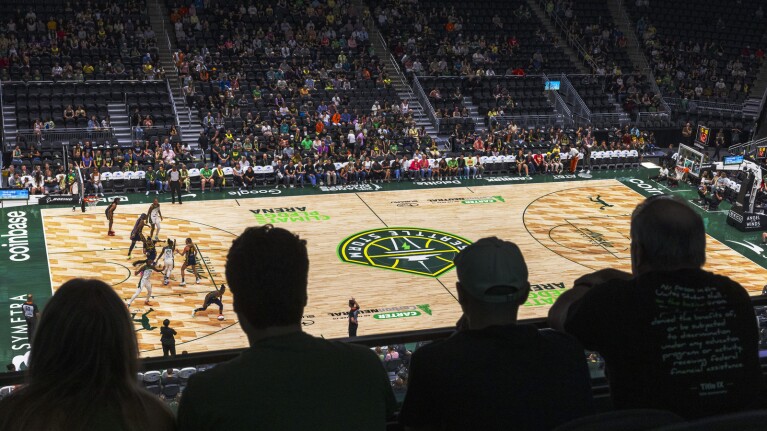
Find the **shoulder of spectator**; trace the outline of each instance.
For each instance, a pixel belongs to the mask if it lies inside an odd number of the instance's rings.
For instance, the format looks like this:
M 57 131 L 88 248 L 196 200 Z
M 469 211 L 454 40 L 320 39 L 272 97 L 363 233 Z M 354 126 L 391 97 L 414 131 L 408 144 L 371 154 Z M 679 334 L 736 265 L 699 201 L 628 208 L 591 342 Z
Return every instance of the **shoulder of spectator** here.
M 575 281 L 573 288 L 560 295 L 550 309 L 548 315 L 548 323 L 551 328 L 559 331 L 566 332 L 565 325 L 571 312 L 578 303 L 580 303 L 587 294 L 597 292 L 606 292 L 619 285 L 631 278 L 630 274 L 614 270 L 610 270 L 614 277 L 608 275 L 607 271 L 603 270 L 580 278 Z
M 175 418 L 169 407 L 156 396 L 141 389 L 140 394 L 145 409 L 145 413 L 150 425 L 149 431 L 172 431 L 177 429 Z

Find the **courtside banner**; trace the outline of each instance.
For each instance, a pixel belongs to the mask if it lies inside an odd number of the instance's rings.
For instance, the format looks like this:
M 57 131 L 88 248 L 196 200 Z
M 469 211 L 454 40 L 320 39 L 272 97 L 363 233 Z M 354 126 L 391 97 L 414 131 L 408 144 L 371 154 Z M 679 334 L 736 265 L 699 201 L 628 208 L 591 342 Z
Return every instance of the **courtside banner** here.
M 38 204 L 43 205 L 51 204 L 72 205 L 77 205 L 79 202 L 79 196 L 75 195 L 46 195 L 38 200 Z
M 27 326 L 21 307 L 28 293 L 33 294 L 35 302 L 41 310 L 51 295 L 50 279 L 41 213 L 39 207 L 23 206 L 0 210 L 0 364 L 6 365 L 12 363 L 22 369 L 26 368 L 30 345 L 27 335 Z

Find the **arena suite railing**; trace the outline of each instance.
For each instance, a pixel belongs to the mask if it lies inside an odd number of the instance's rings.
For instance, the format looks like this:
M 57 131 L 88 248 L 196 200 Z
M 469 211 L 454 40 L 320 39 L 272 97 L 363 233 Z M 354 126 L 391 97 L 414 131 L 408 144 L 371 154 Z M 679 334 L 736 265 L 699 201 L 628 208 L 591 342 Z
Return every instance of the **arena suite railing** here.
M 170 136 L 170 131 L 172 126 L 159 126 L 143 127 L 131 126 L 131 141 L 132 143 L 138 140 L 144 141 L 149 140 L 156 137 L 161 138 L 165 136 Z M 180 128 L 177 124 L 176 129 L 179 134 L 178 136 L 181 137 Z
M 732 154 L 751 154 L 755 151 L 758 146 L 767 146 L 767 137 L 758 139 L 728 147 L 728 152 Z
M 54 147 L 61 144 L 66 143 L 73 139 L 96 141 L 97 142 L 107 141 L 111 144 L 116 145 L 117 141 L 114 134 L 113 128 L 106 129 L 92 130 L 82 128 L 56 129 L 43 130 L 41 133 L 42 138 L 50 144 L 48 145 Z M 37 142 L 37 136 L 34 130 L 28 129 L 17 131 L 17 142 L 19 145 Z
M 743 109 L 743 104 L 734 103 L 711 101 L 692 99 L 688 99 L 688 110 L 690 105 L 693 105 L 699 111 L 717 112 L 726 113 L 741 113 Z M 678 110 L 683 108 L 683 99 L 676 97 L 664 97 L 664 100 L 670 105 Z
M 549 127 L 554 125 L 563 126 L 569 125 L 565 121 L 565 115 L 558 113 L 554 114 L 542 115 L 507 115 L 494 117 L 500 126 L 505 126 L 513 122 L 513 123 L 526 128 L 533 127 Z
M 370 347 L 441 340 L 450 337 L 455 331 L 455 327 L 445 327 L 432 329 L 363 336 L 352 338 L 338 338 L 333 340 L 362 345 Z M 178 355 L 174 358 L 150 357 L 141 359 L 141 370 L 158 370 L 220 363 L 234 358 L 247 349 L 231 349 L 212 352 L 203 352 Z M 0 373 L 0 387 L 22 384 L 24 377 L 23 371 Z M 548 327 L 547 320 L 544 318 L 522 319 L 520 323 L 531 324 L 542 329 Z M 752 307 L 767 307 L 767 296 L 751 296 Z M 595 394 L 608 392 L 605 381 L 601 380 L 591 381 L 594 386 Z M 763 374 L 767 374 L 767 361 L 763 365 Z

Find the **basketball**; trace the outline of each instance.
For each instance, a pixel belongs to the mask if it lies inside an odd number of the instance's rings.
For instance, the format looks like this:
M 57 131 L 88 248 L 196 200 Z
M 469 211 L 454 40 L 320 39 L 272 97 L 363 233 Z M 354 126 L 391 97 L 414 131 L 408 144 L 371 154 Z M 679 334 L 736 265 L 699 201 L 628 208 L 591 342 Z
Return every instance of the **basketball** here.
M 223 315 L 221 314 L 220 315 L 219 314 L 217 318 L 219 321 L 223 321 L 225 319 Z

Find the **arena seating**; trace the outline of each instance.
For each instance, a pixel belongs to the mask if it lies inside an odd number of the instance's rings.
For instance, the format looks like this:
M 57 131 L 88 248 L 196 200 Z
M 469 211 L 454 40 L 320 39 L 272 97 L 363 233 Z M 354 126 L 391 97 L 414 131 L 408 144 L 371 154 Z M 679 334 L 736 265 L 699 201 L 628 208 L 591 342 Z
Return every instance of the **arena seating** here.
M 0 3 L 0 15 L 4 20 L 0 35 L 0 81 L 15 80 L 34 81 L 64 79 L 135 79 L 154 78 L 156 72 L 156 37 L 150 28 L 145 2 L 141 0 L 108 1 L 104 0 L 91 1 L 86 4 L 51 0 L 35 0 L 31 1 L 10 0 Z
M 36 119 L 54 119 L 56 129 L 86 128 L 89 118 L 94 114 L 100 119 L 108 115 L 107 102 L 127 103 L 130 112 L 137 108 L 142 112 L 151 114 L 156 125 L 176 124 L 166 83 L 162 81 L 116 81 L 74 82 L 70 81 L 60 83 L 3 83 L 4 102 L 16 107 L 17 124 L 19 129 L 32 129 Z M 86 113 L 85 117 L 65 119 L 64 110 L 68 105 L 74 108 L 83 107 Z
M 553 13 L 563 20 L 567 27 L 569 34 L 562 34 L 563 37 L 573 36 L 584 47 L 589 54 L 591 60 L 603 69 L 602 73 L 594 72 L 600 74 L 608 74 L 613 75 L 616 71 L 630 72 L 633 68 L 625 47 L 625 37 L 612 21 L 611 15 L 606 0 L 583 0 L 575 2 L 558 1 L 554 3 Z M 548 3 L 542 0 L 541 5 Z
M 762 2 L 755 0 L 742 0 L 734 8 L 732 3 L 707 0 L 696 2 L 694 6 L 673 2 L 650 0 L 638 3 L 625 2 L 635 23 L 640 41 L 644 41 L 648 60 L 652 63 L 655 75 L 664 94 L 674 97 L 734 103 L 742 103 L 750 93 L 749 89 L 763 63 L 765 36 L 763 19 L 758 18 L 755 13 Z M 725 88 L 719 89 L 716 85 L 721 78 Z M 703 93 L 695 92 L 699 84 Z
M 559 46 L 559 42 L 552 40 L 524 1 L 518 0 L 499 2 L 480 0 L 470 2 L 427 0 L 402 6 L 399 2 L 390 0 L 381 2 L 369 2 L 373 15 L 386 38 L 390 49 L 408 71 L 413 71 L 414 61 L 420 62 L 422 69 L 414 72 L 419 75 L 476 75 L 479 68 L 484 75 L 491 68 L 496 75 L 511 75 L 514 70 L 518 73 L 559 73 L 572 71 L 574 67 Z M 445 67 L 438 66 L 441 60 L 445 61 Z
M 316 108 L 330 103 L 336 96 L 338 112 L 348 111 L 355 119 L 362 120 L 374 113 L 373 106 L 377 101 L 381 112 L 391 112 L 391 107 L 401 104 L 399 98 L 387 79 L 377 59 L 368 53 L 370 45 L 367 33 L 355 8 L 339 2 L 336 11 L 311 8 L 298 10 L 294 3 L 284 8 L 279 1 L 262 2 L 259 9 L 235 11 L 231 17 L 220 13 L 214 8 L 198 11 L 182 2 L 168 1 L 178 45 L 186 48 L 177 54 L 177 66 L 185 83 L 194 87 L 192 101 L 203 118 L 209 111 L 214 117 L 221 112 L 224 130 L 231 130 L 239 137 L 251 136 L 264 148 L 276 147 L 276 136 L 264 135 L 257 127 L 245 132 L 243 124 L 261 124 L 263 120 L 275 127 L 294 122 L 299 129 L 306 127 L 310 136 L 314 136 L 316 122 L 322 119 Z M 231 100 L 241 101 L 239 112 L 231 112 L 224 104 Z M 335 139 L 346 135 L 346 128 L 329 127 Z M 406 123 L 406 116 L 387 117 L 388 123 Z M 332 23 L 324 18 L 326 13 L 340 15 Z M 195 28 L 193 21 L 207 22 L 207 28 Z M 278 112 L 284 104 L 284 112 Z M 392 127 L 396 131 L 403 127 Z

